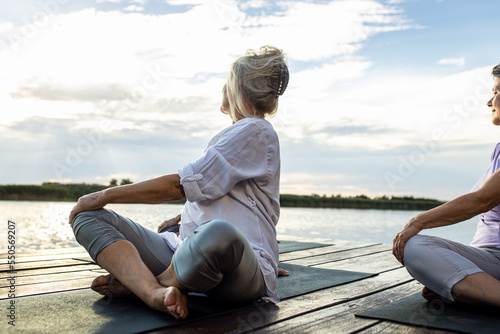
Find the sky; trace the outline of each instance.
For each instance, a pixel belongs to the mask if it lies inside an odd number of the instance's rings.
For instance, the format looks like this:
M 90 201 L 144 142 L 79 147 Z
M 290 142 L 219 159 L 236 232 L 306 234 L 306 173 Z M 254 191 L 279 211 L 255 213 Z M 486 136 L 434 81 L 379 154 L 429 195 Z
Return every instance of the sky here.
M 128 178 L 135 182 L 177 172 L 178 168 L 200 157 L 210 138 L 232 123 L 219 111 L 222 90 L 230 64 L 249 49 L 272 44 L 285 51 L 290 69 L 290 84 L 280 100 L 278 113 L 271 121 L 279 136 L 281 145 L 281 193 L 356 196 L 412 196 L 448 200 L 469 191 L 486 169 L 500 132 L 491 122 L 491 112 L 485 103 L 492 97 L 491 68 L 500 62 L 500 44 L 495 40 L 500 2 L 483 0 L 284 0 L 280 1 L 186 0 L 27 0 L 0 2 L 0 184 L 40 184 L 44 182 L 77 182 L 108 184 L 110 180 Z

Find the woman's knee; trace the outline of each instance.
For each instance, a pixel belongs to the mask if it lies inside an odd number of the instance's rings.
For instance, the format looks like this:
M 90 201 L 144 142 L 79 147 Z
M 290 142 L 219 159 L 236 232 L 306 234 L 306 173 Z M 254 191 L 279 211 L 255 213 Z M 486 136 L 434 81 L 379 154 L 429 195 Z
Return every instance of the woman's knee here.
M 235 226 L 225 221 L 219 220 L 214 220 L 201 225 L 199 229 L 200 237 L 200 241 L 199 246 L 204 248 L 205 252 L 211 254 L 218 253 L 225 254 L 230 249 L 241 249 L 245 246 L 246 238 L 242 232 Z
M 122 220 L 125 219 L 113 211 L 102 208 L 102 209 L 93 210 L 87 211 L 83 211 L 77 214 L 73 220 L 73 226 L 78 225 L 90 223 L 97 221 L 105 223 L 118 229 L 122 224 Z
M 421 257 L 426 253 L 425 251 L 428 246 L 426 242 L 426 236 L 419 235 L 415 235 L 406 242 L 404 250 L 404 256 L 403 260 L 406 267 L 412 267 L 418 264 L 422 261 Z
M 186 287 L 195 291 L 208 292 L 219 286 L 213 293 L 225 295 L 220 290 L 228 290 L 233 280 L 237 282 L 237 289 L 241 289 L 243 280 L 239 278 L 240 271 L 246 271 L 245 279 L 254 276 L 256 269 L 260 275 L 260 269 L 252 247 L 242 232 L 236 226 L 224 221 L 214 220 L 201 225 L 194 233 L 185 240 L 177 250 L 173 258 L 175 271 L 179 282 Z M 248 271 L 243 269 L 249 267 Z
M 124 239 L 120 233 L 113 228 L 106 217 L 109 213 L 109 211 L 101 208 L 100 210 L 86 211 L 78 213 L 73 220 L 72 228 L 77 242 L 87 250 L 92 258 L 96 261 L 98 253 L 108 245 L 115 241 Z
M 72 228 L 76 239 L 79 243 L 85 247 L 88 245 L 93 244 L 95 240 L 102 234 L 102 225 L 98 222 L 107 222 L 103 219 L 103 215 L 107 213 L 107 210 L 101 209 L 100 210 L 84 211 L 77 214 L 74 218 L 72 222 Z
M 448 250 L 447 240 L 435 236 L 421 235 L 415 235 L 407 241 L 404 251 L 404 256 L 403 260 L 407 269 L 414 277 L 419 276 L 423 273 L 426 273 L 430 270 L 438 270 L 442 264 L 441 260 L 443 252 L 444 251 Z
M 98 211 L 100 210 L 97 210 L 93 211 L 84 211 L 77 214 L 73 219 L 72 224 L 72 228 L 75 235 L 77 235 L 85 225 L 90 223 L 95 220 L 98 216 Z

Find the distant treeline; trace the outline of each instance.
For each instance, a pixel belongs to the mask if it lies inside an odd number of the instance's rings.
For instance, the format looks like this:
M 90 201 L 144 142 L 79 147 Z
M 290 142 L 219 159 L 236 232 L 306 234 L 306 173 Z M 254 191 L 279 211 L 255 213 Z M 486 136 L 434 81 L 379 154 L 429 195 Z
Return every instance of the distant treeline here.
M 51 201 L 75 201 L 80 197 L 86 194 L 102 190 L 109 187 L 109 185 L 89 184 L 82 183 L 76 184 L 64 184 L 47 182 L 40 185 L 0 185 L 0 200 L 28 200 Z
M 299 195 L 281 194 L 280 199 L 281 207 L 298 207 L 371 209 L 402 210 L 427 210 L 437 206 L 445 202 L 432 199 L 420 198 L 415 198 L 411 196 L 399 197 L 392 196 L 390 197 L 385 196 L 372 198 L 364 195 L 360 195 L 352 197 L 344 197 L 337 195 L 328 197 L 314 194 L 309 196 Z M 86 194 L 102 190 L 112 186 L 118 185 L 118 181 L 112 178 L 110 185 L 90 184 L 81 183 L 67 184 L 48 182 L 38 185 L 0 185 L 0 200 L 26 200 L 49 201 L 77 201 L 78 198 Z M 120 185 L 132 183 L 129 179 L 121 179 Z M 175 203 L 185 203 L 183 200 Z
M 415 198 L 411 196 L 398 197 L 394 196 L 388 197 L 386 196 L 371 198 L 365 195 L 360 195 L 352 197 L 343 197 L 339 195 L 329 197 L 316 195 L 307 196 L 284 194 L 280 194 L 280 201 L 282 207 L 301 207 L 324 208 L 342 208 L 365 209 L 405 210 L 417 210 L 421 211 L 430 209 L 445 203 L 434 199 L 420 198 Z

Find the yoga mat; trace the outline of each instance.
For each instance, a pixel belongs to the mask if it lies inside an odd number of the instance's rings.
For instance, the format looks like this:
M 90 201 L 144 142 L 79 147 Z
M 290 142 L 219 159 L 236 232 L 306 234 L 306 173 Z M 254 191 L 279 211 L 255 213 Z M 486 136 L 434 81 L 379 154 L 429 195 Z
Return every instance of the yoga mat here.
M 483 334 L 494 333 L 499 333 L 500 329 L 500 319 L 498 310 L 446 302 L 439 300 L 428 302 L 418 293 L 392 303 L 387 304 L 364 312 L 355 316 L 377 319 L 388 320 L 405 324 L 466 333 L 479 333 Z
M 168 315 L 151 309 L 139 300 L 103 297 L 89 289 L 84 289 L 56 293 L 15 298 L 16 314 L 16 327 L 9 326 L 5 320 L 0 325 L 0 332 L 15 333 L 108 333 L 134 333 L 172 326 L 240 309 L 261 306 L 265 303 L 233 304 L 218 303 L 202 295 L 196 294 L 189 294 L 189 317 L 181 322 Z M 289 298 L 325 288 L 373 276 L 375 274 L 323 269 L 280 263 L 280 267 L 289 271 L 291 276 L 285 277 L 279 277 L 277 283 L 277 293 L 283 299 Z M 7 310 L 10 300 L 0 300 L 0 309 Z
M 332 245 L 312 242 L 308 242 L 288 241 L 280 241 L 278 244 L 280 254 L 290 252 L 309 249 L 313 248 L 317 248 L 326 246 L 330 246 Z
M 295 265 L 284 263 L 279 263 L 279 268 L 289 271 L 290 276 L 278 276 L 276 293 L 280 296 L 281 299 L 285 299 L 301 295 L 322 289 L 362 279 L 378 275 L 377 274 L 339 270 L 326 269 Z

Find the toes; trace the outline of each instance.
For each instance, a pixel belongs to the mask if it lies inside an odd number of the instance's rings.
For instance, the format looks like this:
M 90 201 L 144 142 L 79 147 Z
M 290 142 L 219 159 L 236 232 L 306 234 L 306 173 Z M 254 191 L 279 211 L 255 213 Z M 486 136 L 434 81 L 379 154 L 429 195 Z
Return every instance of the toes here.
M 110 280 L 113 277 L 109 274 L 107 275 L 102 275 L 95 278 L 92 283 L 91 286 L 92 289 L 97 288 L 101 286 L 108 285 Z
M 422 290 L 421 294 L 426 300 L 430 301 L 432 300 L 441 298 L 441 296 L 430 289 L 426 287 L 425 286 Z
M 187 317 L 187 310 L 186 305 L 187 301 L 179 290 L 171 287 L 164 291 L 164 304 L 167 312 L 173 316 L 177 319 L 181 320 Z
M 94 291 L 102 295 L 107 296 L 112 296 L 111 292 L 107 289 L 94 289 Z
M 95 278 L 91 285 L 91 289 L 96 292 L 102 295 L 114 297 L 134 297 L 135 295 L 126 287 L 112 275 L 108 274 Z
M 289 272 L 283 269 L 279 268 L 278 269 L 278 276 L 289 276 Z

